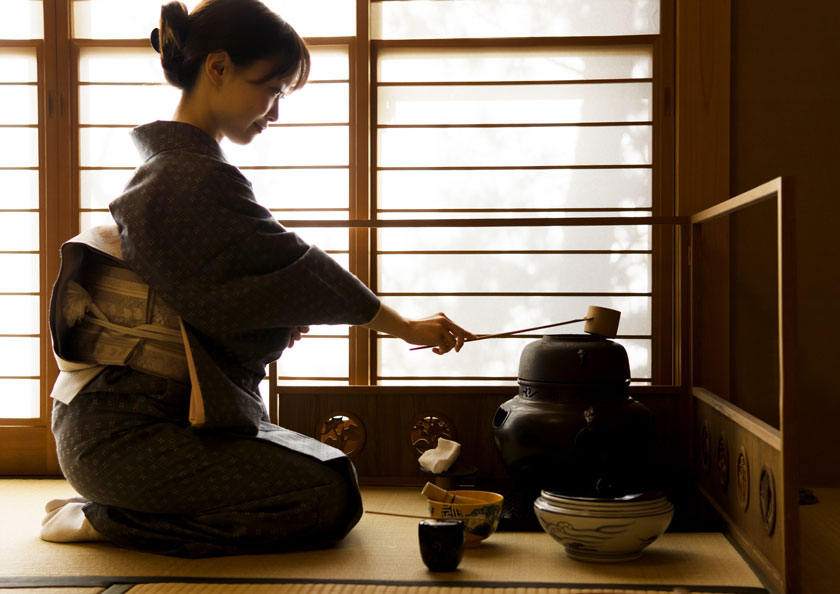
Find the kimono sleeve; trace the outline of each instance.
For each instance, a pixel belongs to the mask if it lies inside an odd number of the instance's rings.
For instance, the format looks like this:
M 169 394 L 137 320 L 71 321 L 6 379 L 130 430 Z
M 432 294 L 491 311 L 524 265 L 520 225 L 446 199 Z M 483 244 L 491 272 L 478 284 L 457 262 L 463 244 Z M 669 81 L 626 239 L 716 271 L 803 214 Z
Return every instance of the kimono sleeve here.
M 111 211 L 120 230 L 124 258 L 191 326 L 211 334 L 317 324 L 364 324 L 372 319 L 380 306 L 379 299 L 359 280 L 318 247 L 310 245 L 278 223 L 271 213 L 256 202 L 249 183 L 235 167 L 195 155 L 196 162 L 185 163 L 186 156 L 163 153 L 149 160 L 136 174 L 123 195 L 111 204 Z

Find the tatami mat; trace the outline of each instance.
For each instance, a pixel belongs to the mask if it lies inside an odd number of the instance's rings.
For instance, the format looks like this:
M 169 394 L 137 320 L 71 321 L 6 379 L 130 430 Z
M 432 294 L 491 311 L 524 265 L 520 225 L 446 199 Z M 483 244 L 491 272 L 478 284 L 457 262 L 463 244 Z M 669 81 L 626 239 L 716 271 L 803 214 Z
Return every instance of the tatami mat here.
M 98 586 L 117 583 L 184 581 L 195 577 L 209 582 L 216 578 L 240 581 L 325 582 L 345 582 L 334 586 L 378 584 L 411 587 L 439 585 L 550 587 L 587 585 L 622 586 L 657 587 L 679 585 L 716 589 L 731 587 L 744 589 L 762 588 L 760 581 L 723 535 L 716 533 L 694 534 L 666 534 L 647 549 L 639 560 L 618 564 L 589 564 L 568 559 L 560 546 L 543 533 L 496 533 L 476 548 L 467 550 L 458 571 L 446 573 L 430 573 L 421 561 L 417 541 L 417 519 L 366 514 L 349 536 L 333 549 L 295 553 L 203 559 L 181 559 L 129 551 L 101 543 L 55 544 L 41 541 L 38 536 L 44 503 L 52 498 L 74 495 L 64 480 L 0 480 L 0 524 L 3 528 L 0 546 L 0 586 Z M 426 515 L 425 504 L 417 489 L 372 487 L 362 490 L 367 510 L 406 514 Z M 209 592 L 210 584 L 182 584 L 171 584 L 172 590 L 146 590 L 153 585 L 132 588 L 132 594 L 155 592 Z M 280 584 L 271 584 L 274 593 Z M 422 590 L 398 590 L 402 593 Z
M 662 594 L 666 592 L 678 594 L 716 594 L 708 592 L 689 591 L 685 589 L 667 590 L 610 589 L 552 588 L 533 587 L 499 588 L 478 587 L 371 585 L 333 584 L 286 584 L 282 585 L 167 583 L 127 585 L 120 584 L 112 587 L 107 591 L 101 588 L 28 588 L 12 589 L 0 588 L 0 594 L 212 594 L 457 594 L 519 594 Z
M 44 588 L 0 588 L 0 594 L 102 594 L 106 589 L 100 587 L 92 588 L 58 587 L 48 587 Z
M 348 584 L 288 584 L 281 587 L 274 585 L 254 585 L 186 584 L 158 583 L 131 587 L 130 594 L 452 594 L 452 587 L 437 586 L 358 585 Z M 617 589 L 613 588 L 601 589 L 524 587 L 510 588 L 497 588 L 464 586 L 457 588 L 457 594 L 663 594 L 662 590 Z M 686 594 L 708 594 L 701 592 L 682 590 Z M 666 592 L 675 592 L 670 589 Z

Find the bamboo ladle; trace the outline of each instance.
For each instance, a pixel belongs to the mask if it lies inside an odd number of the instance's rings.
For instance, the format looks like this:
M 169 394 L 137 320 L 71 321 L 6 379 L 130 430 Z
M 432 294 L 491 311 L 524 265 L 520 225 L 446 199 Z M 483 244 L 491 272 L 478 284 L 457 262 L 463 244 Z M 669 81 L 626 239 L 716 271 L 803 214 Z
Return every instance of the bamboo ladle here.
M 581 322 L 585 322 L 584 331 L 588 333 L 612 338 L 616 338 L 621 312 L 616 310 L 597 306 L 589 306 L 585 317 L 540 326 L 493 334 L 481 335 L 474 339 L 465 340 L 465 342 L 474 342 L 480 340 L 510 336 L 522 333 Z M 410 350 L 421 350 L 431 348 L 435 345 L 412 347 Z

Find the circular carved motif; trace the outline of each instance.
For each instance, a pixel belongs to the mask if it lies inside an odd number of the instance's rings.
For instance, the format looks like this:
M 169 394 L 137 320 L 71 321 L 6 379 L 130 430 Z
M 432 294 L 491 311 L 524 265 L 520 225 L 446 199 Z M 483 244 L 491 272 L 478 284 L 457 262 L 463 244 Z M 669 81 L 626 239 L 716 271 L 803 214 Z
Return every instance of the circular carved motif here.
M 438 439 L 442 437 L 446 439 L 455 440 L 455 434 L 454 429 L 450 423 L 444 419 L 437 416 L 423 416 L 415 422 L 410 433 L 410 438 L 411 444 L 417 453 L 421 454 L 428 450 L 437 447 Z
M 743 511 L 746 511 L 749 505 L 750 480 L 749 463 L 746 451 L 742 445 L 737 458 L 736 469 L 736 477 L 737 499 Z
M 349 457 L 353 457 L 360 452 L 364 445 L 366 438 L 366 431 L 361 421 L 351 414 L 341 413 L 329 417 L 322 423 L 318 431 L 318 437 L 322 443 L 338 448 Z
M 718 440 L 717 449 L 718 481 L 724 493 L 727 490 L 729 478 L 729 454 L 728 443 L 725 436 L 721 435 Z
M 765 531 L 768 536 L 772 535 L 775 527 L 776 513 L 776 497 L 774 476 L 772 470 L 769 466 L 764 465 L 761 470 L 759 482 L 759 492 L 760 512 Z
M 703 469 L 708 475 L 711 465 L 711 454 L 710 433 L 708 427 L 708 425 L 704 424 L 701 434 L 701 461 Z

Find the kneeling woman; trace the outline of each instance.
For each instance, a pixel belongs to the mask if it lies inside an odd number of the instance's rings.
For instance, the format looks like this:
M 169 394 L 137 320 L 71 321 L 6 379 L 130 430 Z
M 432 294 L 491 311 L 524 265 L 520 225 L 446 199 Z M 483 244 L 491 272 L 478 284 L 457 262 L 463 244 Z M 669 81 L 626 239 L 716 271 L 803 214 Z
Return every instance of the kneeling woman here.
M 309 72 L 309 54 L 295 30 L 256 0 L 205 0 L 190 15 L 178 1 L 161 7 L 160 29 L 151 34 L 168 82 L 184 91 L 172 121 L 159 121 L 136 128 L 131 134 L 144 162 L 110 209 L 118 226 L 94 229 L 63 245 L 61 271 L 53 292 L 50 327 L 61 373 L 54 389 L 53 425 L 62 472 L 82 497 L 50 501 L 41 536 L 50 541 L 106 540 L 130 548 L 191 557 L 321 547 L 342 539 L 360 518 L 362 508 L 354 467 L 341 451 L 270 423 L 258 390 L 267 366 L 313 324 L 355 324 L 396 336 L 412 344 L 433 345 L 439 354 L 459 348 L 471 335 L 440 313 L 422 320 L 404 319 L 322 251 L 285 229 L 254 198 L 250 184 L 238 169 L 228 163 L 218 143 L 224 138 L 245 145 L 277 118 L 277 99 L 304 86 Z

